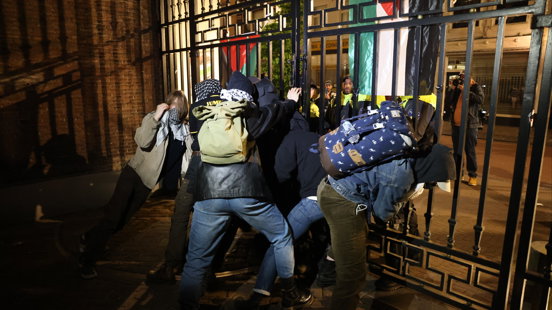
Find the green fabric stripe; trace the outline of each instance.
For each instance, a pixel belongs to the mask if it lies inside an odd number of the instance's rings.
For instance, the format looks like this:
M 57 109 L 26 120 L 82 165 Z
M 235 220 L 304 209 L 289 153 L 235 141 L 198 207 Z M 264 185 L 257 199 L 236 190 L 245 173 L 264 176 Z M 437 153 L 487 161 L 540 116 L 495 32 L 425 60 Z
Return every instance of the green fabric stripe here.
M 353 80 L 356 89 L 362 94 L 371 94 L 373 63 L 374 39 L 373 33 L 360 33 L 359 59 L 356 62 L 354 58 L 355 42 L 355 35 L 351 34 L 349 38 L 349 45 L 348 49 L 350 70 L 349 71 L 350 76 L 354 79 L 355 65 L 360 64 L 358 81 Z M 363 13 L 362 17 L 376 17 L 376 5 L 363 6 Z M 355 4 L 370 2 L 373 0 L 349 0 L 350 5 Z M 349 10 L 349 17 L 351 21 L 353 18 L 353 10 Z M 353 26 L 367 25 L 372 23 L 358 23 Z

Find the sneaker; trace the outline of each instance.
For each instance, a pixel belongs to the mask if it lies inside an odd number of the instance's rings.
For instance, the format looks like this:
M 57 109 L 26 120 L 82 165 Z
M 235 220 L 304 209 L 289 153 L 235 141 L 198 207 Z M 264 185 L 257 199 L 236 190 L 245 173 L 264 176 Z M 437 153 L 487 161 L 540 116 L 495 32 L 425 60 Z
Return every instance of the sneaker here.
M 98 275 L 94 264 L 85 262 L 85 261 L 82 256 L 79 259 L 79 271 L 81 278 L 87 280 L 96 278 Z
M 163 263 L 158 269 L 154 269 L 150 270 L 146 276 L 146 278 L 147 282 L 152 283 L 164 283 L 173 284 L 176 282 L 175 275 L 175 269 L 170 265 L 166 263 Z
M 478 185 L 477 178 L 478 177 L 469 177 L 468 181 L 468 185 L 471 186 L 476 186 Z
M 336 281 L 336 279 L 335 262 L 325 259 L 320 263 L 318 274 L 316 281 L 317 285 L 321 288 L 322 288 L 335 285 Z

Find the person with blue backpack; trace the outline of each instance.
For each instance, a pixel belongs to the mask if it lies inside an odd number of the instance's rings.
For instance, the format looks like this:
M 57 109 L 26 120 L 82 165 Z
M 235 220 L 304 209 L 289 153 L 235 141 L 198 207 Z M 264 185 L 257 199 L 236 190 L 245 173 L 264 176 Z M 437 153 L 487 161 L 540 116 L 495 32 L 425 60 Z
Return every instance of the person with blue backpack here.
M 434 143 L 431 121 L 435 111 L 419 100 L 413 100 L 403 108 L 397 102 L 389 101 L 382 102 L 378 109 L 370 109 L 365 113 L 355 117 L 343 120 L 337 129 L 320 138 L 321 163 L 328 175 L 318 186 L 317 194 L 319 203 L 330 229 L 336 272 L 336 283 L 333 293 L 330 309 L 354 310 L 359 302 L 359 294 L 366 278 L 366 254 L 367 218 L 371 216 L 379 224 L 385 225 L 409 200 L 423 191 L 424 184 L 448 181 L 456 177 L 453 168 L 454 162 L 450 148 Z M 423 108 L 417 109 L 417 104 L 422 104 Z

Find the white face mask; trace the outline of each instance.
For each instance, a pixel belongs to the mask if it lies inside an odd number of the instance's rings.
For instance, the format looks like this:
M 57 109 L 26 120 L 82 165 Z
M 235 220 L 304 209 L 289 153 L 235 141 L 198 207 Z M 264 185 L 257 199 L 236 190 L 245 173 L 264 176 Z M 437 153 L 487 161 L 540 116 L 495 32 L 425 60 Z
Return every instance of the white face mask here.
M 170 124 L 176 125 L 180 123 L 181 123 L 181 121 L 179 117 L 178 112 L 176 108 L 175 108 L 168 110 L 169 115 L 168 119 Z

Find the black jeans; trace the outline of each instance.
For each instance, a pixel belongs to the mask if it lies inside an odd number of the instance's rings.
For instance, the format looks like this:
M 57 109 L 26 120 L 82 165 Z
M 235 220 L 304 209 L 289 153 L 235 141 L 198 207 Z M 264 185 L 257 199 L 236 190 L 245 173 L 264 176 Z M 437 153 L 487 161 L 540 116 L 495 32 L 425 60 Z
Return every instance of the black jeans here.
M 367 232 L 366 211 L 356 212 L 357 204 L 346 199 L 335 191 L 330 184 L 326 183 L 326 179 L 323 179 L 318 187 L 317 194 L 320 207 L 330 228 L 333 256 L 336 266 L 336 285 L 334 289 L 330 307 L 333 310 L 355 310 L 359 302 L 360 297 L 359 294 L 365 283 L 367 270 L 366 265 L 366 248 Z
M 180 186 L 180 188 L 175 199 L 175 204 L 174 213 L 171 219 L 171 224 L 168 243 L 165 253 L 165 262 L 173 267 L 180 268 L 183 266 L 184 259 L 187 248 L 187 238 L 188 230 L 187 232 L 188 225 L 195 200 L 192 193 L 188 192 L 189 180 L 184 178 Z
M 128 223 L 130 219 L 146 201 L 151 189 L 145 186 L 140 178 L 133 168 L 127 165 L 122 170 L 118 180 L 113 194 L 108 204 L 104 206 L 104 216 L 97 225 L 85 233 L 86 247 L 83 258 L 86 263 L 93 264 L 102 256 L 107 243 L 110 237 L 116 232 L 120 230 Z
M 477 177 L 477 167 L 478 169 L 476 154 L 477 137 L 478 129 L 476 128 L 468 128 L 466 131 L 466 135 L 465 146 L 464 150 L 466 154 L 466 160 L 468 175 L 471 177 Z M 452 125 L 452 137 L 454 153 L 455 163 L 456 161 L 457 171 L 461 171 L 460 178 L 462 174 L 462 169 L 458 169 L 458 165 L 461 165 L 460 157 L 462 153 L 459 149 L 460 127 Z

